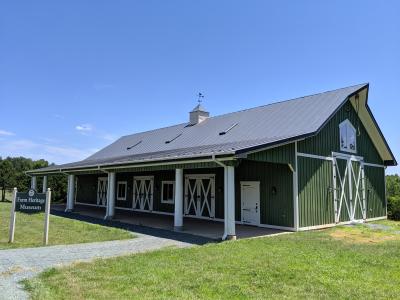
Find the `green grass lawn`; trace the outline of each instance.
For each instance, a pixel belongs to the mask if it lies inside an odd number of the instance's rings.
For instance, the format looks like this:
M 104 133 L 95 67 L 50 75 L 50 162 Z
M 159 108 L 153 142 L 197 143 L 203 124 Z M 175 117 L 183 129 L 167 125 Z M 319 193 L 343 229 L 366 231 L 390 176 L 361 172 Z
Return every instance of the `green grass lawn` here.
M 400 294 L 400 244 L 399 223 L 386 221 L 381 223 L 392 227 L 388 230 L 371 229 L 363 225 L 348 227 L 338 227 L 330 229 L 310 232 L 302 232 L 272 237 L 245 240 L 200 246 L 184 249 L 166 249 L 154 252 L 98 261 L 90 263 L 79 263 L 70 267 L 49 270 L 43 273 L 37 278 L 24 282 L 33 299 L 195 299 L 240 299 L 244 298 L 263 299 L 351 299 L 398 298 Z M 386 235 L 391 238 L 381 238 Z
M 50 215 L 49 238 L 49 245 L 68 244 L 91 242 L 113 240 L 126 239 L 135 237 L 129 232 L 124 230 L 92 224 Z M 8 244 L 9 230 L 9 224 L 11 203 L 4 202 L 0 202 L 0 249 L 31 247 L 43 246 L 44 213 L 30 215 L 19 213 L 16 216 L 15 242 L 12 244 Z

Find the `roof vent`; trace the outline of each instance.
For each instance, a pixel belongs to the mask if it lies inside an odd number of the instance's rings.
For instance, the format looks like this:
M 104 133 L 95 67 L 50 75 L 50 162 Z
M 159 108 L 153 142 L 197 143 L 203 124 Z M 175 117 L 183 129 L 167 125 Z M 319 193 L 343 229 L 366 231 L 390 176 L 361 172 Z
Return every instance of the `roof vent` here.
M 232 129 L 238 125 L 238 123 L 236 123 L 232 125 L 225 130 L 220 132 L 219 131 L 219 135 L 225 135 L 227 133 Z
M 183 134 L 181 133 L 177 135 L 177 136 L 170 140 L 165 141 L 166 144 L 168 144 L 172 142 L 178 138 Z
M 140 140 L 140 141 L 133 145 L 126 148 L 126 150 L 129 150 L 135 147 L 141 143 L 142 143 L 142 140 Z

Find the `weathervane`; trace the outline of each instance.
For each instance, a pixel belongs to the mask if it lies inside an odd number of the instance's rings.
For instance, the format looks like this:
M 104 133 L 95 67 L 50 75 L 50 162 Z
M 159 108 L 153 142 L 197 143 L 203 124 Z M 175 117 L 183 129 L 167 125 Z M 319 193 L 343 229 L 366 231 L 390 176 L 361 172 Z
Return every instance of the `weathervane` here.
M 204 95 L 203 94 L 199 92 L 198 95 L 198 100 L 199 106 L 201 104 L 202 100 L 203 97 L 204 99 Z

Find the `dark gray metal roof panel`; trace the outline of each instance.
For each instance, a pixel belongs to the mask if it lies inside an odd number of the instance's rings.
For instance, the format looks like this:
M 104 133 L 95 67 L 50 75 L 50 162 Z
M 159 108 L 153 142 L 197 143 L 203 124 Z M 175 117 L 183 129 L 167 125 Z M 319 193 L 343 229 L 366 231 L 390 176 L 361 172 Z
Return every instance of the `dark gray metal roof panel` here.
M 191 126 L 185 123 L 159 129 L 124 136 L 81 162 L 57 166 L 65 168 L 76 166 L 85 166 L 94 164 L 117 163 L 121 161 L 133 162 L 163 159 L 174 159 L 201 155 L 224 154 L 232 154 L 238 151 L 262 145 L 266 145 L 314 133 L 318 130 L 346 99 L 350 95 L 368 85 L 366 84 L 358 85 L 327 92 L 275 103 L 209 118 L 198 124 Z M 224 135 L 218 134 L 228 129 L 237 124 Z

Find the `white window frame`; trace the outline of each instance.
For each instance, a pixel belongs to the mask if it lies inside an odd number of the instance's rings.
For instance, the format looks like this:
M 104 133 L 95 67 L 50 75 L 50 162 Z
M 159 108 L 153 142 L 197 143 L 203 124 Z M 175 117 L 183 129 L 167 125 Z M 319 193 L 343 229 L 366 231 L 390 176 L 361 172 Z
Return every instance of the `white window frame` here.
M 340 150 L 345 152 L 356 153 L 357 153 L 357 132 L 355 128 L 352 124 L 347 118 L 346 120 L 339 124 L 339 138 Z M 348 139 L 349 134 L 348 133 L 347 129 L 351 129 L 354 133 L 354 149 L 350 149 Z M 347 127 L 346 131 L 346 135 L 345 140 L 346 147 L 343 147 L 341 142 L 342 138 L 342 128 L 346 126 Z
M 126 201 L 127 197 L 127 181 L 118 181 L 117 184 L 117 200 L 122 201 Z M 119 197 L 119 186 L 121 185 L 125 185 L 125 197 Z
M 175 194 L 175 181 L 162 181 L 161 194 L 161 203 L 170 204 L 174 204 Z M 172 184 L 173 188 L 173 195 L 172 199 L 164 199 L 164 192 L 163 194 L 164 189 L 164 185 L 166 185 L 167 184 Z

